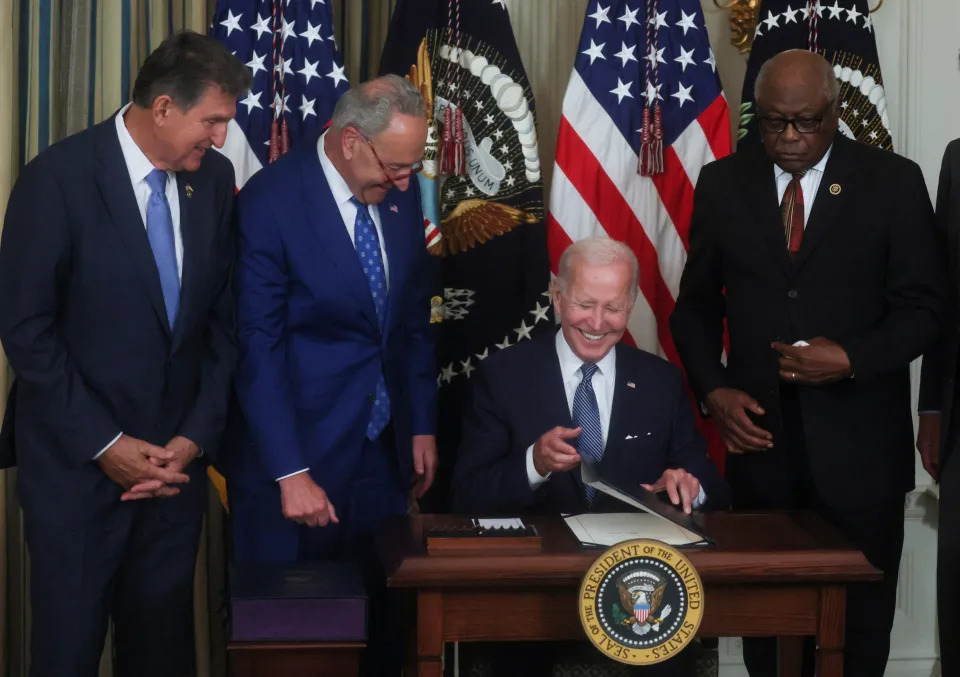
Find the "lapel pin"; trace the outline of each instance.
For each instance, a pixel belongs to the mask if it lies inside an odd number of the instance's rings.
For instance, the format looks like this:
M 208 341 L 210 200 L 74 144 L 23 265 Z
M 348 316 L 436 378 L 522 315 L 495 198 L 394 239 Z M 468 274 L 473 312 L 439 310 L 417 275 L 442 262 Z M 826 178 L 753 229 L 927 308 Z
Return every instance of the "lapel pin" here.
M 836 183 L 830 185 L 829 190 L 830 194 L 835 196 L 840 194 L 842 189 L 840 184 Z
M 398 208 L 395 204 L 391 203 L 389 206 L 389 210 L 394 213 L 398 213 Z
M 634 382 L 630 381 L 629 381 L 625 384 L 630 388 L 634 388 L 636 387 Z
M 185 185 L 185 193 L 187 198 L 189 199 L 191 198 L 193 193 L 193 189 L 191 185 L 188 183 L 186 184 Z

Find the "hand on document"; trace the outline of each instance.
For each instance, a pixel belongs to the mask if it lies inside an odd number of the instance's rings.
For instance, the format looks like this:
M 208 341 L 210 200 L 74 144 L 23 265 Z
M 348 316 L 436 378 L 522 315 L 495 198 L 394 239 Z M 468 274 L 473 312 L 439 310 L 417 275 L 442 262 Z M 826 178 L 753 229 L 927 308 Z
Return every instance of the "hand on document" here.
M 682 469 L 666 469 L 655 485 L 646 484 L 640 485 L 645 489 L 655 492 L 666 490 L 668 497 L 673 505 L 681 505 L 684 513 L 691 514 L 693 507 L 693 503 L 700 493 L 700 482 L 695 476 Z

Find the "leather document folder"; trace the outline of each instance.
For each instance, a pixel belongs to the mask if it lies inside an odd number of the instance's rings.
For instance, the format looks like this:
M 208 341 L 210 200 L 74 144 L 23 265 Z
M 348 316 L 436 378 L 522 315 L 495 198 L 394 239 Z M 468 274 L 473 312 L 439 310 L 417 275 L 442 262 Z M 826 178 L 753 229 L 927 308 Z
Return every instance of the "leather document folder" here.
M 629 486 L 622 480 L 604 475 L 601 466 L 586 462 L 581 462 L 582 481 L 597 490 L 679 527 L 686 535 L 686 542 L 677 544 L 690 545 L 710 545 L 714 542 L 706 532 L 702 524 L 702 517 L 696 513 L 688 515 L 681 509 L 661 499 L 654 493 L 637 484 Z

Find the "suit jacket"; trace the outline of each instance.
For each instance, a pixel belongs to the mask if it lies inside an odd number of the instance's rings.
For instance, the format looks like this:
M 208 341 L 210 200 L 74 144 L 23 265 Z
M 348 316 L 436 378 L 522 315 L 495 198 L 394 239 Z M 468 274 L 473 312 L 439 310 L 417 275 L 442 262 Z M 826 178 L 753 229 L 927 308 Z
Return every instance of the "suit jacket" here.
M 557 426 L 573 428 L 555 345 L 555 335 L 550 333 L 499 352 L 488 358 L 474 376 L 454 474 L 453 506 L 456 511 L 474 513 L 541 513 L 582 512 L 587 510 L 579 466 L 570 471 L 551 474 L 548 481 L 534 489 L 529 486 L 526 467 L 526 449 L 547 431 Z M 616 346 L 616 376 L 610 422 L 601 468 L 602 474 L 625 479 L 628 484 L 654 483 L 667 468 L 683 468 L 701 480 L 707 499 L 706 510 L 727 506 L 730 491 L 707 456 L 703 441 L 695 429 L 690 402 L 684 388 L 680 370 L 658 357 L 621 343 Z M 598 494 L 590 510 L 597 511 L 630 509 L 617 500 Z
M 363 446 L 377 380 L 384 372 L 397 444 L 398 462 L 403 478 L 412 474 L 412 435 L 435 433 L 436 379 L 433 336 L 429 323 L 433 265 L 425 247 L 419 193 L 414 180 L 407 191 L 391 190 L 379 207 L 388 266 L 388 299 L 383 331 L 379 328 L 367 280 L 324 175 L 315 144 L 305 144 L 254 176 L 238 197 L 239 248 L 237 279 L 240 358 L 235 389 L 251 437 L 228 460 L 227 479 L 253 489 L 273 484 L 276 478 L 310 467 L 327 492 L 346 486 L 352 477 Z
M 13 415 L 22 505 L 54 520 L 90 517 L 115 504 L 122 490 L 104 475 L 92 458 L 120 432 L 160 445 L 181 434 L 200 445 L 207 459 L 215 458 L 222 430 L 236 353 L 234 313 L 229 285 L 232 250 L 230 225 L 235 180 L 230 162 L 216 152 L 207 152 L 198 171 L 177 173 L 183 254 L 180 308 L 173 332 L 168 323 L 156 265 L 111 116 L 103 123 L 68 138 L 44 151 L 24 168 L 11 194 L 0 244 L 0 339 L 16 377 Z M 188 471 L 197 478 L 164 504 L 169 513 L 196 514 L 205 508 L 202 464 L 192 463 Z
M 935 248 L 932 211 L 919 166 L 903 157 L 836 136 L 795 263 L 786 250 L 772 163 L 761 147 L 749 148 L 704 167 L 695 191 L 690 250 L 671 324 L 674 340 L 698 398 L 721 386 L 744 389 L 768 412 L 757 421 L 774 435 L 774 450 L 728 456 L 727 477 L 733 486 L 735 507 L 779 507 L 793 485 L 792 469 L 783 442 L 777 353 L 769 345 L 775 340 L 791 343 L 820 336 L 837 341 L 846 350 L 855 376 L 826 386 L 798 387 L 808 461 L 816 488 L 837 505 L 867 505 L 911 490 L 914 477 L 909 365 L 937 336 L 943 296 L 942 274 Z M 726 366 L 722 361 L 724 319 L 730 333 Z
M 943 157 L 936 202 L 936 217 L 937 243 L 948 272 L 943 329 L 940 340 L 924 354 L 918 406 L 919 411 L 942 411 L 941 464 L 942 468 L 953 446 L 948 436 L 952 422 L 956 391 L 957 362 L 960 351 L 960 138 L 948 144 Z

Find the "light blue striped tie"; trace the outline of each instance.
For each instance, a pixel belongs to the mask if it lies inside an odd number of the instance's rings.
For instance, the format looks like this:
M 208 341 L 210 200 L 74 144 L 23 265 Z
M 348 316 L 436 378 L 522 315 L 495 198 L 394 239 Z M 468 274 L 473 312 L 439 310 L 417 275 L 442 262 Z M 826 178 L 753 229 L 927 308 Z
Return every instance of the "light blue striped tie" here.
M 179 306 L 180 286 L 171 212 L 165 193 L 168 176 L 166 171 L 155 169 L 147 175 L 146 180 L 151 190 L 146 209 L 146 227 L 148 239 L 154 256 L 158 271 L 170 329 L 174 328 Z
M 582 375 L 582 379 L 575 392 L 573 404 L 572 416 L 574 426 L 582 428 L 576 444 L 578 452 L 584 461 L 595 464 L 599 464 L 603 456 L 603 445 L 602 430 L 596 396 L 591 380 L 598 369 L 597 364 L 583 363 L 580 369 Z M 584 485 L 585 495 L 588 504 L 592 504 L 596 490 L 590 486 Z
M 377 230 L 366 204 L 361 203 L 355 196 L 350 199 L 357 209 L 354 236 L 356 250 L 370 289 L 379 326 L 382 332 L 385 319 L 387 295 L 386 277 Z M 390 404 L 383 374 L 383 364 L 375 389 L 374 400 L 366 432 L 368 439 L 375 440 L 386 426 L 390 418 Z

